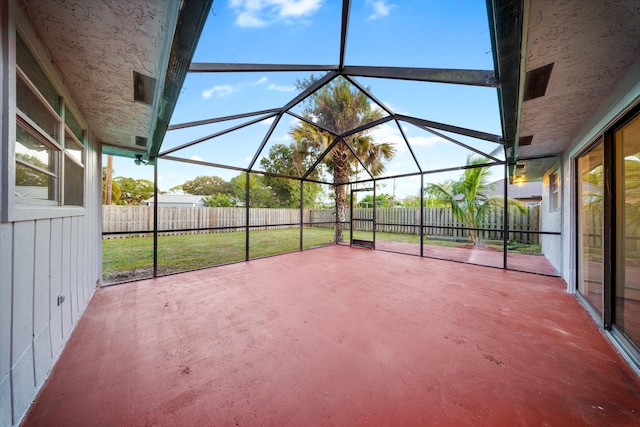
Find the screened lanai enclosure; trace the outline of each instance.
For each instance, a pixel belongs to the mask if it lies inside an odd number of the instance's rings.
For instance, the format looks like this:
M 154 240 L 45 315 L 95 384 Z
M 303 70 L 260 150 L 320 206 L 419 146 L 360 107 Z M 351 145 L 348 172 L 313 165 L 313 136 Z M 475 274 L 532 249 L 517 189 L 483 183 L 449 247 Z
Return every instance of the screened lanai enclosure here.
M 153 146 L 151 151 L 129 154 L 155 185 L 154 197 L 141 206 L 103 206 L 103 281 L 107 283 L 168 274 L 334 244 L 340 244 L 557 276 L 561 260 L 559 199 L 557 182 L 559 163 L 556 157 L 516 158 L 515 129 L 507 111 L 515 76 L 496 66 L 495 42 L 494 17 L 481 2 L 469 7 L 462 25 L 433 16 L 433 25 L 421 25 L 424 17 L 405 4 L 401 20 L 376 20 L 365 3 L 346 1 L 322 7 L 330 28 L 309 25 L 272 27 L 273 41 L 261 40 L 250 22 L 224 18 L 226 4 L 213 4 L 162 144 Z M 173 174 L 183 183 L 209 178 L 217 184 L 205 194 L 184 185 L 162 187 Z M 181 206 L 176 200 L 189 193 L 203 196 L 200 206 Z M 415 55 L 415 42 L 401 36 L 404 25 L 415 29 L 411 37 L 420 41 L 422 54 Z M 104 146 L 104 154 L 123 155 L 121 147 Z M 449 17 L 456 6 L 444 4 L 438 13 Z M 380 35 L 369 33 L 374 21 Z

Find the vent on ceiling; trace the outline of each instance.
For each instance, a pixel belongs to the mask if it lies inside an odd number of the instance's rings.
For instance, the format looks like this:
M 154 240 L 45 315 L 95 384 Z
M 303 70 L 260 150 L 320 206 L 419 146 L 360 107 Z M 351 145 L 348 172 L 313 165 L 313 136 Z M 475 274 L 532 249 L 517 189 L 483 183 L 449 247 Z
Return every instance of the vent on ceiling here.
M 146 137 L 136 136 L 135 139 L 135 143 L 137 146 L 146 147 L 147 143 L 147 139 Z
M 533 135 L 528 135 L 530 136 L 523 136 L 519 138 L 518 146 L 524 146 L 531 145 L 533 137 Z
M 526 164 L 521 162 L 517 162 L 515 165 L 516 170 L 522 170 L 526 168 Z
M 526 73 L 525 80 L 524 95 L 523 100 L 525 101 L 541 97 L 545 95 L 553 67 L 553 63 L 531 70 Z
M 144 75 L 134 71 L 133 74 L 133 84 L 134 100 L 140 102 L 144 103 L 148 105 L 152 105 L 154 96 L 156 83 L 156 79 L 152 77 Z

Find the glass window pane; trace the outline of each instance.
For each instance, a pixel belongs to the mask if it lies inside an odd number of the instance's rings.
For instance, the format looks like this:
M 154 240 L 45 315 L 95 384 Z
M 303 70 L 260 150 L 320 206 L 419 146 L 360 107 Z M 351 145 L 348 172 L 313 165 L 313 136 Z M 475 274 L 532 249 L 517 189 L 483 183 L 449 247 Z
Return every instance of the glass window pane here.
M 84 168 L 73 161 L 67 158 L 64 165 L 64 204 L 66 205 L 83 206 L 84 186 Z
M 28 116 L 32 120 L 45 132 L 52 138 L 57 141 L 58 139 L 58 120 L 45 106 L 40 99 L 36 96 L 22 79 L 18 78 L 16 88 L 17 105 L 18 109 Z
M 616 299 L 616 325 L 626 333 L 636 344 L 640 345 L 640 116 L 636 116 L 632 121 L 615 134 L 617 168 L 616 173 L 617 191 L 616 224 L 617 236 L 616 240 L 617 244 Z
M 65 145 L 64 143 L 66 153 L 78 161 L 78 162 L 83 163 L 83 149 L 73 137 L 67 132 L 65 134 Z
M 69 109 L 66 109 L 65 114 L 65 123 L 78 140 L 82 141 L 84 138 L 84 131 L 79 123 L 73 114 Z
M 579 255 L 579 271 L 578 290 L 601 314 L 603 309 L 603 282 L 604 278 L 603 257 L 603 199 L 604 193 L 603 172 L 603 144 L 601 143 L 578 159 L 578 193 L 579 217 L 578 247 Z
M 24 198 L 48 200 L 55 200 L 55 178 L 23 164 L 17 163 L 16 168 L 15 195 L 19 198 Z
M 43 143 L 31 133 L 21 126 L 16 126 L 16 143 L 15 152 L 16 160 L 26 163 L 38 168 L 54 173 L 56 172 L 56 152 Z
M 60 112 L 60 100 L 57 92 L 36 60 L 21 37 L 17 34 L 16 39 L 16 59 L 18 67 L 24 72 L 29 79 L 38 89 L 42 95 L 56 112 Z

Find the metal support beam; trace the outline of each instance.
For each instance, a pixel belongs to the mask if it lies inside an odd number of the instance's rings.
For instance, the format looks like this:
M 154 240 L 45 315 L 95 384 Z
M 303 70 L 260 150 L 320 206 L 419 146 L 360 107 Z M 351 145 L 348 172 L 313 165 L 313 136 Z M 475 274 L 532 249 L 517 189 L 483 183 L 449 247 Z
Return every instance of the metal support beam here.
M 471 137 L 496 143 L 501 144 L 503 143 L 502 136 L 483 132 L 440 123 L 408 116 L 398 114 L 395 117 L 400 120 L 413 124 L 420 127 L 427 127 Z
M 158 184 L 158 163 L 157 159 L 154 163 L 154 203 L 153 210 L 154 214 L 153 227 L 153 277 L 156 278 L 157 277 L 158 257 L 158 207 L 159 203 L 158 197 L 159 193 Z
M 321 124 L 314 122 L 308 118 L 305 117 L 291 111 L 286 111 L 286 113 L 296 118 L 301 121 L 303 121 L 324 131 L 334 136 L 338 135 L 336 131 L 328 128 Z
M 504 193 L 503 202 L 503 268 L 506 269 L 508 268 L 508 253 L 507 249 L 508 243 L 508 231 L 509 227 L 508 218 L 508 178 L 509 170 L 508 163 L 504 163 L 504 180 L 503 189 Z
M 417 81 L 456 84 L 496 88 L 499 87 L 499 82 L 493 70 L 475 70 L 453 69 L 421 68 L 393 67 L 355 66 L 346 66 L 339 69 L 342 73 L 353 76 Z
M 368 97 L 375 102 L 378 106 L 389 114 L 393 116 L 394 112 L 384 105 L 384 103 L 379 100 L 365 87 L 361 85 L 358 81 L 347 75 L 343 75 L 343 77 L 362 92 Z
M 223 135 L 228 133 L 251 125 L 260 122 L 264 120 L 278 115 L 278 113 L 270 114 L 269 115 L 252 120 L 238 125 L 203 137 L 164 151 L 157 156 L 161 157 L 174 152 L 191 146 Z
M 425 226 L 424 221 L 424 176 L 422 173 L 420 176 L 420 217 L 419 215 L 420 221 L 420 256 L 423 257 L 424 255 L 424 230 Z
M 424 172 L 423 171 L 419 162 L 407 138 L 405 133 L 397 119 L 394 119 L 395 122 L 408 149 L 411 154 L 414 161 L 420 173 Z
M 300 241 L 299 250 L 302 251 L 303 249 L 303 240 L 304 218 L 304 181 L 300 179 Z
M 332 142 L 325 150 L 316 160 L 312 165 L 305 173 L 302 177 L 303 178 L 300 179 L 305 180 L 310 173 L 320 164 L 323 159 L 330 151 L 341 139 L 337 136 Z
M 182 0 L 178 7 L 179 13 L 176 21 L 177 25 L 173 32 L 172 47 L 167 63 L 167 70 L 163 73 L 164 87 L 163 92 L 157 103 L 163 107 L 158 109 L 148 150 L 148 158 L 155 159 L 158 155 L 169 123 L 172 116 L 182 88 L 199 39 L 210 11 L 213 0 Z
M 253 168 L 256 162 L 269 139 L 273 133 L 279 122 L 281 118 L 283 113 L 277 115 L 270 127 L 254 156 L 251 161 L 248 168 L 249 170 Z
M 282 107 L 282 111 L 286 111 L 292 108 L 300 102 L 317 91 L 323 86 L 331 81 L 339 75 L 335 72 L 329 72 L 324 76 L 319 79 L 290 101 L 284 106 Z
M 341 71 L 343 70 L 344 66 L 346 51 L 346 47 L 348 31 L 351 1 L 349 0 L 343 0 L 342 15 L 341 31 L 340 46 L 339 69 Z
M 316 65 L 294 64 L 267 64 L 245 63 L 212 63 L 192 62 L 189 68 L 189 72 L 198 73 L 223 73 L 246 72 L 316 72 L 337 71 L 339 66 L 333 65 Z
M 475 153 L 494 161 L 500 162 L 501 160 L 493 156 L 475 148 L 456 140 L 438 132 L 426 127 L 420 127 L 425 130 L 441 138 L 460 146 L 471 151 L 475 152 Z
M 249 261 L 250 257 L 250 226 L 249 222 L 250 216 L 250 173 L 246 171 L 245 178 L 246 176 L 245 191 L 245 234 L 245 261 Z
M 385 123 L 394 119 L 392 116 L 386 116 L 379 119 L 365 124 L 358 127 L 350 130 L 340 135 L 341 138 L 345 138 L 366 130 L 371 128 Z
M 268 109 L 270 110 L 265 110 L 241 114 L 239 114 L 221 117 L 202 120 L 182 123 L 180 124 L 170 125 L 167 129 L 168 131 L 203 125 L 221 122 L 243 118 L 250 117 L 258 115 L 263 115 L 274 113 L 279 113 L 281 109 Z

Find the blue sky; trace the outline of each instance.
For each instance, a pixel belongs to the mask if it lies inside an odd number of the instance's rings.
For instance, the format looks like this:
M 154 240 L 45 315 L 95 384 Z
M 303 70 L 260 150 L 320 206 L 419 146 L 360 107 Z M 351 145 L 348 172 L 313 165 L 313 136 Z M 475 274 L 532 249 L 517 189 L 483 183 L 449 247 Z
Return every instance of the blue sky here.
M 350 65 L 475 69 L 493 69 L 485 1 L 377 0 L 353 0 L 351 10 L 345 64 Z M 193 60 L 197 62 L 309 64 L 334 65 L 338 63 L 342 1 L 334 0 L 215 0 Z M 296 96 L 295 80 L 309 78 L 309 73 L 208 73 L 188 75 L 172 119 L 172 124 L 281 107 Z M 356 78 L 363 86 L 368 87 L 374 96 L 394 112 L 491 133 L 501 134 L 496 90 L 489 88 L 368 78 Z M 241 131 L 173 153 L 174 156 L 244 167 L 248 165 L 272 121 L 265 120 Z M 428 170 L 463 165 L 469 152 L 434 135 L 410 125 L 402 126 L 423 169 Z M 199 175 L 218 175 L 228 180 L 239 172 L 164 161 L 159 166 L 159 187 L 165 191 Z M 398 155 L 387 166 L 387 174 L 409 173 L 417 170 L 398 128 L 392 122 L 374 129 L 375 141 L 395 144 Z M 243 119 L 238 121 L 168 132 L 162 149 L 171 148 L 251 119 Z M 132 160 L 115 158 L 114 163 L 115 176 L 153 179 L 152 167 L 134 166 Z M 288 131 L 297 121 L 285 114 L 268 143 L 265 152 L 275 143 L 290 143 Z M 397 180 L 395 186 L 397 197 L 415 194 L 419 185 L 419 177 Z M 448 134 L 457 140 L 487 152 L 497 148 L 496 144 Z M 426 175 L 425 182 L 440 182 L 458 174 Z

